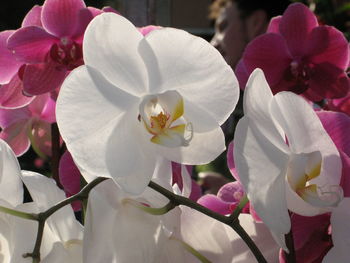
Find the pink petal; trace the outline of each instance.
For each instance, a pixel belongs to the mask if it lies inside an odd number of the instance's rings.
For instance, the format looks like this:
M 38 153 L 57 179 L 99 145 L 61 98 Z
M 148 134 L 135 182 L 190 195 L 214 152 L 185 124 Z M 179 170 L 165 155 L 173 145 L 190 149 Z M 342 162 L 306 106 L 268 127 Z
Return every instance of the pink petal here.
M 245 89 L 247 81 L 248 81 L 249 77 L 249 75 L 243 61 L 243 59 L 240 59 L 235 69 L 235 73 L 237 78 L 239 82 L 240 89 L 243 90 Z
M 162 27 L 153 25 L 149 25 L 147 26 L 138 28 L 139 32 L 144 36 L 146 36 L 146 35 L 154 30 L 160 29 Z
M 261 68 L 264 72 L 267 80 L 270 85 L 274 85 L 278 83 L 281 79 L 283 77 L 284 73 L 289 66 L 292 60 L 290 55 L 285 41 L 281 35 L 273 33 L 269 33 L 261 35 L 248 44 L 244 52 L 243 57 L 244 64 L 248 73 L 250 73 L 256 68 Z
M 0 127 L 3 129 L 8 127 L 15 123 L 24 120 L 29 120 L 27 119 L 31 118 L 31 113 L 26 106 L 22 108 L 14 109 L 0 109 Z
M 30 146 L 30 142 L 27 135 L 28 129 L 28 124 L 27 120 L 23 120 L 16 122 L 2 130 L 0 133 L 0 138 L 7 142 L 17 156 L 21 156 L 22 155 L 28 150 Z
M 58 37 L 67 37 L 72 36 L 76 32 L 79 22 L 79 14 L 80 10 L 86 7 L 84 2 L 81 0 L 46 0 L 43 6 L 42 13 L 42 23 L 44 28 L 49 32 L 54 35 Z
M 29 26 L 17 30 L 8 40 L 7 44 L 9 49 L 13 50 L 18 59 L 26 63 L 31 63 L 44 62 L 53 44 L 59 40 L 52 35 L 46 32 L 43 28 L 35 26 Z
M 306 49 L 306 53 L 312 63 L 317 64 L 326 62 L 331 64 L 340 69 L 344 70 L 348 67 L 349 63 L 349 50 L 348 43 L 342 32 L 333 27 L 329 26 L 320 26 L 313 29 L 308 39 Z
M 23 93 L 23 84 L 22 80 L 19 79 L 18 74 L 15 74 L 14 76 L 9 83 L 1 86 L 0 89 L 0 108 L 4 108 L 11 109 L 19 108 L 27 105 L 35 98 L 33 97 L 25 96 Z
M 200 204 L 213 211 L 221 214 L 224 215 L 230 214 L 232 212 L 231 205 L 233 203 L 229 202 L 226 202 L 222 200 L 216 196 L 211 194 L 209 194 L 202 196 L 197 202 Z
M 281 21 L 280 22 L 279 30 L 286 40 L 289 49 L 294 58 L 295 57 L 303 56 L 305 52 L 305 49 L 309 35 L 313 28 L 319 25 L 318 24 L 316 16 L 309 10 L 307 6 L 299 3 L 295 3 L 290 5 L 284 13 Z
M 56 109 L 56 101 L 50 96 L 48 96 L 48 98 L 44 106 L 40 115 L 40 119 L 44 120 L 47 122 L 52 124 L 52 123 L 56 122 L 55 107 Z
M 37 5 L 35 5 L 26 15 L 22 23 L 21 27 L 33 26 L 37 26 L 42 27 L 41 19 L 41 15 L 42 7 Z
M 267 33 L 280 33 L 279 31 L 279 27 L 282 17 L 283 16 L 276 16 L 271 19 L 267 29 Z
M 115 13 L 121 15 L 120 12 L 119 12 L 113 8 L 109 6 L 105 6 L 107 7 L 103 7 L 102 10 L 104 12 L 108 12 Z
M 233 141 L 229 144 L 227 152 L 227 161 L 228 167 L 233 177 L 238 181 L 240 181 L 240 179 L 238 173 L 238 172 L 235 167 L 234 156 L 234 145 Z
M 327 101 L 326 108 L 330 110 L 337 111 L 345 113 L 349 116 L 350 116 L 350 93 L 349 91 L 348 95 L 342 98 L 338 99 L 330 99 Z
M 24 93 L 32 95 L 39 95 L 56 89 L 60 87 L 68 73 L 65 68 L 58 68 L 56 63 L 52 61 L 48 62 L 49 63 L 31 64 L 26 66 L 24 72 L 23 79 Z
M 327 111 L 318 111 L 317 114 L 321 121 L 323 126 L 335 144 L 338 149 L 342 151 L 350 157 L 350 117 L 344 113 Z
M 323 98 L 340 98 L 346 96 L 349 91 L 350 87 L 350 80 L 347 75 L 344 71 L 328 63 L 323 63 L 315 65 L 312 70 L 312 74 L 309 83 L 309 89 L 311 89 L 317 94 Z M 308 97 L 309 100 L 315 101 L 313 97 Z
M 198 200 L 202 195 L 202 190 L 200 186 L 198 185 L 196 181 L 192 180 L 191 189 L 191 193 L 189 197 L 190 200 L 197 202 Z
M 8 83 L 17 72 L 19 69 L 22 63 L 18 62 L 13 54 L 7 47 L 7 42 L 8 38 L 16 31 L 10 30 L 6 31 L 0 32 L 0 55 L 1 53 L 0 60 L 0 84 L 4 84 Z
M 55 102 L 51 97 L 49 93 L 47 93 L 42 95 L 36 96 L 35 100 L 28 106 L 28 108 L 32 114 L 34 116 L 49 123 L 51 123 L 55 122 Z
M 59 176 L 60 182 L 62 185 L 65 191 L 72 195 L 78 193 L 81 189 L 80 185 L 81 175 L 72 158 L 71 154 L 67 151 L 62 155 L 62 156 L 60 160 L 59 169 Z

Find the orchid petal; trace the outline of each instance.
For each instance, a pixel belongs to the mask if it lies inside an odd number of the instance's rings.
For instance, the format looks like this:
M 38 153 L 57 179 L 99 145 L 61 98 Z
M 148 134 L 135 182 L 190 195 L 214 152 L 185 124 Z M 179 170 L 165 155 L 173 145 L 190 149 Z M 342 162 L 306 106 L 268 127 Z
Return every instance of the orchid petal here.
M 142 36 L 130 22 L 121 16 L 111 13 L 106 13 L 98 16 L 90 23 L 85 33 L 83 46 L 84 58 L 85 64 L 96 68 L 114 85 L 120 89 L 125 91 L 130 92 L 134 95 L 142 95 L 148 88 L 148 80 L 146 68 L 142 59 L 139 54 L 139 46 Z M 118 28 L 118 34 L 115 34 L 115 28 Z M 95 51 L 98 46 L 98 52 Z M 99 30 L 104 27 L 103 31 Z M 104 39 L 103 43 L 100 39 Z
M 131 108 L 138 99 L 126 92 L 117 88 L 111 84 L 98 72 L 94 69 L 87 66 L 81 66 L 70 74 L 66 79 L 63 87 L 61 88 L 60 95 L 57 101 L 57 116 L 58 123 L 63 139 L 70 142 L 68 148 L 86 180 L 90 181 L 96 176 L 109 176 L 104 158 L 100 158 L 105 155 L 105 148 L 118 123 L 120 122 L 121 117 L 125 117 L 123 112 L 132 111 L 129 115 L 129 122 L 141 125 L 137 119 L 138 114 L 135 109 Z M 125 165 L 133 166 L 132 159 L 128 159 L 124 157 L 125 162 L 119 162 Z M 121 149 L 119 145 L 111 145 L 110 147 L 116 150 Z M 125 134 L 125 139 L 135 140 L 130 135 Z M 76 133 L 75 127 L 80 127 L 80 133 Z M 124 171 L 120 174 L 115 174 L 115 176 L 125 176 Z M 104 107 L 95 107 L 96 103 Z M 124 153 L 120 152 L 122 154 L 118 157 L 122 158 Z M 87 96 L 81 97 L 82 92 Z M 134 140 L 133 145 L 138 144 Z M 72 114 L 74 114 L 74 119 L 71 118 Z M 85 172 L 90 171 L 93 175 Z M 94 162 L 89 161 L 93 158 Z M 124 138 L 119 139 L 124 141 Z M 114 159 L 117 156 L 113 155 Z M 99 136 L 95 137 L 97 133 Z
M 239 173 L 241 181 L 244 187 L 249 199 L 259 216 L 278 239 L 276 240 L 283 249 L 287 250 L 284 239 L 281 236 L 288 233 L 291 225 L 288 212 L 285 191 L 285 181 L 286 165 L 288 161 L 288 155 L 279 149 L 268 140 L 267 141 L 259 129 L 256 128 L 247 117 L 243 117 L 239 122 L 236 131 L 235 139 L 234 144 L 234 153 L 235 163 Z
M 22 175 L 22 179 L 24 183 L 28 189 L 33 200 L 37 206 L 40 211 L 44 211 L 49 208 L 61 201 L 65 199 L 65 195 L 63 191 L 58 188 L 54 180 L 33 172 L 23 171 Z M 65 206 L 58 211 L 50 217 L 47 221 L 48 226 L 51 230 L 54 233 L 58 236 L 61 242 L 65 242 L 74 239 L 82 240 L 82 227 L 75 218 L 73 211 L 70 206 Z
M 18 74 L 15 74 L 8 84 L 5 84 L 0 87 L 0 108 L 9 109 L 14 109 L 23 107 L 27 105 L 32 102 L 35 97 L 33 97 L 27 96 L 23 94 L 23 83 L 21 79 L 19 78 Z
M 309 84 L 310 87 L 309 90 L 314 90 L 316 94 L 322 98 L 340 98 L 346 96 L 350 89 L 350 80 L 347 75 L 344 71 L 327 62 L 326 62 L 315 65 L 313 69 L 313 78 L 310 79 Z M 311 96 L 307 96 L 308 99 L 315 99 Z M 316 99 L 319 97 L 315 97 Z
M 306 52 L 309 58 L 312 63 L 317 64 L 327 62 L 340 69 L 346 69 L 349 64 L 349 49 L 348 42 L 342 32 L 333 27 L 327 26 L 320 26 L 313 29 L 311 33 L 307 42 Z
M 17 60 L 13 54 L 7 47 L 7 42 L 8 38 L 16 31 L 10 30 L 6 31 L 4 31 L 0 32 L 0 54 L 1 52 L 0 61 L 0 69 L 1 73 L 0 78 L 0 84 L 5 84 L 9 82 L 10 82 L 13 77 L 17 72 L 19 70 L 20 66 L 22 63 L 18 61 Z
M 234 141 L 233 141 L 229 144 L 227 152 L 227 164 L 230 171 L 232 175 L 235 179 L 235 180 L 240 181 L 239 175 L 237 170 L 235 166 L 234 157 Z
M 26 15 L 23 20 L 22 23 L 21 27 L 34 26 L 42 27 L 41 19 L 41 15 L 42 7 L 38 5 L 35 5 Z
M 81 9 L 86 7 L 84 2 L 81 0 L 46 0 L 42 8 L 42 13 L 41 17 L 43 26 L 48 32 L 58 37 L 67 37 L 72 36 L 75 31 L 78 24 L 79 12 Z
M 21 175 L 19 164 L 16 157 L 11 149 L 4 141 L 0 140 L 0 156 L 1 154 L 0 161 L 0 199 L 6 200 L 7 202 L 13 206 L 19 205 L 23 199 L 23 187 L 22 183 L 20 179 L 20 173 Z
M 43 28 L 36 26 L 29 26 L 27 27 L 21 28 L 16 31 L 10 36 L 8 40 L 7 47 L 14 52 L 14 53 L 20 60 L 26 63 L 33 63 L 44 62 L 48 54 L 51 47 L 58 39 L 54 36 L 46 32 Z
M 282 16 L 276 16 L 271 19 L 267 29 L 268 34 L 269 33 L 279 33 L 279 26 L 282 19 Z
M 219 126 L 211 131 L 202 133 L 198 133 L 194 132 L 192 140 L 190 141 L 190 145 L 181 147 L 174 148 L 170 148 L 155 144 L 153 147 L 155 151 L 159 153 L 163 156 L 170 160 L 178 163 L 190 165 L 199 164 L 204 164 L 208 163 L 213 160 L 221 153 L 225 150 L 224 134 Z
M 350 156 L 350 136 L 349 138 L 350 130 L 350 116 L 343 113 L 338 112 L 326 111 L 320 111 L 316 112 L 321 121 L 324 128 L 327 132 L 338 149 L 341 150 L 349 156 Z
M 71 194 L 75 194 L 79 192 L 81 188 L 80 182 L 81 180 L 81 176 L 80 172 L 76 166 L 71 155 L 67 150 L 62 156 L 60 160 L 59 167 L 59 176 L 60 182 L 62 185 L 65 191 L 70 193 Z
M 321 122 L 312 108 L 304 99 L 295 94 L 288 92 L 281 92 L 275 96 L 271 106 L 273 115 L 286 133 L 290 149 L 295 153 L 308 153 L 316 151 L 320 151 L 322 156 L 322 163 L 320 175 L 310 181 L 311 184 L 315 183 L 318 185 L 339 185 L 341 174 L 341 161 L 339 157 L 339 153 L 333 142 L 323 127 Z
M 230 202 L 226 202 L 219 198 L 215 195 L 211 194 L 209 194 L 202 196 L 197 202 L 200 204 L 213 211 L 219 213 L 223 215 L 227 215 L 231 213 L 232 212 L 231 207 L 232 203 Z
M 283 15 L 279 27 L 280 32 L 286 40 L 289 49 L 294 57 L 301 56 L 305 54 L 305 49 L 308 38 L 310 33 L 318 24 L 316 16 L 312 12 L 308 7 L 300 3 L 294 3 L 289 6 Z
M 237 103 L 239 95 L 237 90 L 231 87 L 238 87 L 238 83 L 231 69 L 224 60 L 217 50 L 204 40 L 193 36 L 184 31 L 168 28 L 165 28 L 153 31 L 144 38 L 152 51 L 155 61 L 147 57 L 145 60 L 150 78 L 150 91 L 157 93 L 166 90 L 170 87 L 177 90 L 180 94 L 192 103 L 196 105 L 205 113 L 211 116 L 221 125 L 229 116 Z M 210 99 L 213 97 L 220 99 L 219 104 Z M 173 44 L 175 37 L 177 45 Z M 216 72 L 215 76 L 210 72 Z M 196 63 L 196 61 L 201 61 L 201 63 Z M 176 61 L 175 66 L 173 61 Z
M 282 79 L 285 72 L 288 68 L 292 60 L 292 58 L 288 50 L 285 39 L 281 35 L 274 33 L 267 33 L 259 36 L 247 45 L 243 55 L 243 61 L 247 72 L 250 73 L 256 68 L 261 68 L 264 72 L 266 76 L 268 82 L 271 86 L 275 85 Z M 280 65 L 277 68 L 276 65 Z
M 25 66 L 23 78 L 23 86 L 25 94 L 35 95 L 39 95 L 47 92 L 52 91 L 60 87 L 68 73 L 65 68 L 57 68 L 55 61 L 51 61 L 47 63 L 30 64 Z
M 88 210 L 86 216 L 83 252 L 84 262 L 155 262 L 156 243 L 155 236 L 159 223 L 159 219 L 127 203 L 123 203 L 124 195 L 121 189 L 116 186 L 112 181 L 106 181 L 101 183 L 91 191 L 88 204 Z M 102 224 L 96 224 L 96 222 L 105 222 Z
M 16 156 L 20 156 L 27 152 L 30 146 L 30 142 L 28 136 L 28 125 L 30 125 L 27 120 L 20 120 L 3 129 L 0 134 L 0 138 L 8 143 L 11 147 L 14 152 L 15 152 Z

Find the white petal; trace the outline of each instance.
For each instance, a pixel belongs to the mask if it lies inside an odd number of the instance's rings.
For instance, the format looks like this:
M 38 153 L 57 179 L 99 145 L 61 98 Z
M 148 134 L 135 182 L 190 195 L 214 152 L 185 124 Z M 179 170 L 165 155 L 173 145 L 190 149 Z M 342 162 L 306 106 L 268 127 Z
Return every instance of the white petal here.
M 213 130 L 208 132 L 202 133 L 198 133 L 194 132 L 193 137 L 188 146 L 179 147 L 175 148 L 170 148 L 155 144 L 154 143 L 155 151 L 169 160 L 173 161 L 178 163 L 192 165 L 197 164 L 204 164 L 208 163 L 216 158 L 220 154 L 225 150 L 225 142 L 224 135 L 220 127 L 218 127 Z
M 98 16 L 90 23 L 85 32 L 83 46 L 84 60 L 85 64 L 93 67 L 99 70 L 109 81 L 123 90 L 136 95 L 143 95 L 148 89 L 148 82 L 147 71 L 143 61 L 139 53 L 139 46 L 140 42 L 143 38 L 142 34 L 126 19 L 120 15 L 112 13 L 105 13 Z
M 15 155 L 9 146 L 2 140 L 0 140 L 0 199 L 4 199 L 13 206 L 20 204 L 23 200 L 23 187 L 21 179 L 21 173 L 18 161 Z
M 65 199 L 65 194 L 62 190 L 58 188 L 54 180 L 33 172 L 23 171 L 22 179 L 28 190 L 35 204 L 41 212 L 51 207 L 61 201 Z M 55 212 L 47 221 L 48 226 L 57 237 L 63 242 L 67 241 L 71 239 L 82 239 L 82 227 L 76 220 L 71 206 L 68 205 Z
M 324 258 L 322 262 L 325 263 L 335 263 L 350 262 L 350 256 L 349 252 L 350 242 L 350 198 L 344 198 L 337 208 L 332 212 L 331 218 L 332 234 L 332 238 L 334 246 L 328 253 Z
M 271 114 L 270 105 L 273 99 L 273 95 L 269 86 L 261 69 L 255 69 L 250 76 L 245 90 L 243 103 L 245 116 L 247 116 L 252 119 L 262 132 L 267 135 L 268 140 L 285 152 L 289 151 L 284 141 L 285 140 L 283 131 L 275 121 L 271 118 Z
M 198 212 L 183 206 L 182 211 L 181 220 L 182 225 L 181 232 L 183 240 L 209 259 L 213 262 L 231 263 L 238 262 L 251 263 L 256 262 L 255 257 L 245 243 L 233 229 Z M 268 228 L 263 223 L 255 223 L 254 219 L 249 214 L 240 214 L 239 219 L 242 226 L 258 247 L 263 254 L 267 261 L 273 263 L 278 261 L 278 257 L 279 247 L 274 240 L 269 232 Z M 189 262 L 193 262 L 193 258 Z
M 263 221 L 273 233 L 277 236 L 288 233 L 291 226 L 287 206 L 285 192 L 285 176 L 288 159 L 288 155 L 283 152 L 262 135 L 261 131 L 255 127 L 249 118 L 243 117 L 239 122 L 235 133 L 234 146 L 234 156 L 236 167 L 242 183 L 253 206 Z M 282 239 L 278 240 L 280 247 L 286 248 L 284 240 Z
M 97 176 L 109 176 L 106 166 L 104 157 L 106 145 L 115 127 L 125 112 L 137 107 L 138 99 L 114 86 L 107 81 L 99 72 L 92 68 L 86 66 L 82 66 L 70 74 L 62 85 L 57 103 L 57 119 L 59 128 L 62 136 L 77 165 L 81 170 L 86 180 L 90 181 Z M 137 121 L 137 112 L 132 116 L 130 121 Z
M 304 99 L 297 95 L 290 92 L 281 92 L 275 96 L 271 106 L 272 112 L 274 117 L 278 122 L 286 133 L 289 142 L 289 146 L 293 153 L 309 153 L 317 151 L 320 151 L 322 158 L 321 172 L 319 176 L 310 181 L 310 183 L 315 183 L 320 186 L 327 185 L 339 185 L 342 166 L 338 151 L 333 142 L 323 127 L 321 122 L 312 108 Z
M 150 85 L 150 89 L 151 93 L 159 93 L 168 90 L 176 90 L 185 98 L 192 103 L 198 105 L 205 113 L 210 115 L 215 119 L 217 123 L 222 124 L 234 109 L 238 101 L 239 93 L 238 82 L 232 70 L 227 64 L 217 50 L 206 41 L 201 38 L 191 35 L 184 31 L 170 28 L 165 28 L 153 31 L 145 37 L 146 43 L 142 43 L 144 51 L 151 49 L 153 53 L 147 52 L 148 56 L 144 58 L 146 64 L 149 71 Z
M 128 204 L 122 203 L 123 193 L 115 184 L 108 180 L 100 184 L 90 193 L 88 205 L 88 210 L 86 215 L 84 241 L 83 253 L 85 262 L 155 262 L 156 242 L 155 235 L 159 226 L 159 217 L 147 214 L 141 210 Z

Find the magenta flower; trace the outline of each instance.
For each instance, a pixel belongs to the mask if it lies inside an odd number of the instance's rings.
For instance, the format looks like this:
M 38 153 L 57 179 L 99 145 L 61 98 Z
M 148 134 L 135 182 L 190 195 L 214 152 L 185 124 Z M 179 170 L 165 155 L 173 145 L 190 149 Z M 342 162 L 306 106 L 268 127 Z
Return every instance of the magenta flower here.
M 244 52 L 242 59 L 235 70 L 237 74 L 242 88 L 244 87 L 248 75 L 256 68 L 261 68 L 264 72 L 272 91 L 274 94 L 280 91 L 291 91 L 300 94 L 313 101 L 318 101 L 324 98 L 339 98 L 343 97 L 348 93 L 350 85 L 345 71 L 349 63 L 349 48 L 348 43 L 342 33 L 333 27 L 319 25 L 316 17 L 305 5 L 296 3 L 289 6 L 282 17 L 274 18 L 269 25 L 268 32 L 258 37 L 248 44 Z
M 12 30 L 0 32 L 0 54 L 1 52 L 0 61 L 0 85 L 1 83 L 0 92 L 0 108 L 5 108 L 10 109 L 22 107 L 30 103 L 34 98 L 23 95 L 23 83 L 20 76 L 21 75 L 23 62 L 18 61 L 12 51 L 7 48 L 7 44 L 8 38 L 16 31 Z M 39 25 L 40 19 L 40 12 L 41 8 L 39 6 L 35 6 L 28 13 L 24 19 L 22 23 L 22 27 L 31 26 L 35 26 Z
M 16 109 L 0 109 L 0 128 L 1 126 L 0 138 L 6 141 L 11 147 L 17 156 L 24 154 L 29 148 L 31 144 L 36 152 L 42 157 L 49 156 L 51 155 L 51 123 L 55 122 L 55 103 L 47 93 L 36 97 L 28 106 Z
M 64 79 L 70 71 L 78 66 L 83 64 L 82 47 L 82 41 L 84 32 L 88 24 L 94 17 L 103 11 L 93 8 L 87 8 L 82 0 L 46 0 L 42 7 L 36 6 L 30 11 L 31 15 L 26 17 L 24 22 L 25 26 L 17 30 L 8 40 L 8 48 L 13 51 L 19 60 L 25 65 L 21 71 L 20 77 L 23 81 L 23 88 L 25 93 L 29 95 L 37 95 L 52 91 L 60 87 Z

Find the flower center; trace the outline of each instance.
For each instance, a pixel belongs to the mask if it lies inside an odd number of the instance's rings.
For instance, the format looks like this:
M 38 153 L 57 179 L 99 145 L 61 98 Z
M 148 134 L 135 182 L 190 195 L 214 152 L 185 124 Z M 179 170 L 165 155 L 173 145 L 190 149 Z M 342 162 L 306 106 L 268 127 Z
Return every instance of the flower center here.
M 313 179 L 319 178 L 321 173 L 322 159 L 321 153 L 318 151 L 310 153 L 292 154 L 288 164 L 287 179 L 292 189 L 305 201 L 315 206 L 324 207 L 332 206 L 336 206 L 342 198 L 342 190 L 340 186 L 330 185 L 322 185 Z
M 184 105 L 182 96 L 176 91 L 167 91 L 161 94 L 148 95 L 143 98 L 139 108 L 140 116 L 139 120 L 143 122 L 144 126 L 148 133 L 152 135 L 150 141 L 156 144 L 159 144 L 168 147 L 174 147 L 187 146 L 192 138 L 193 132 L 191 123 L 188 123 L 183 116 L 184 112 Z
M 68 38 L 64 37 L 62 37 L 60 43 L 57 43 L 53 44 L 50 50 L 50 58 L 54 61 L 58 63 L 60 65 L 69 70 L 71 70 L 83 64 L 82 48 L 81 45 L 75 42 Z

